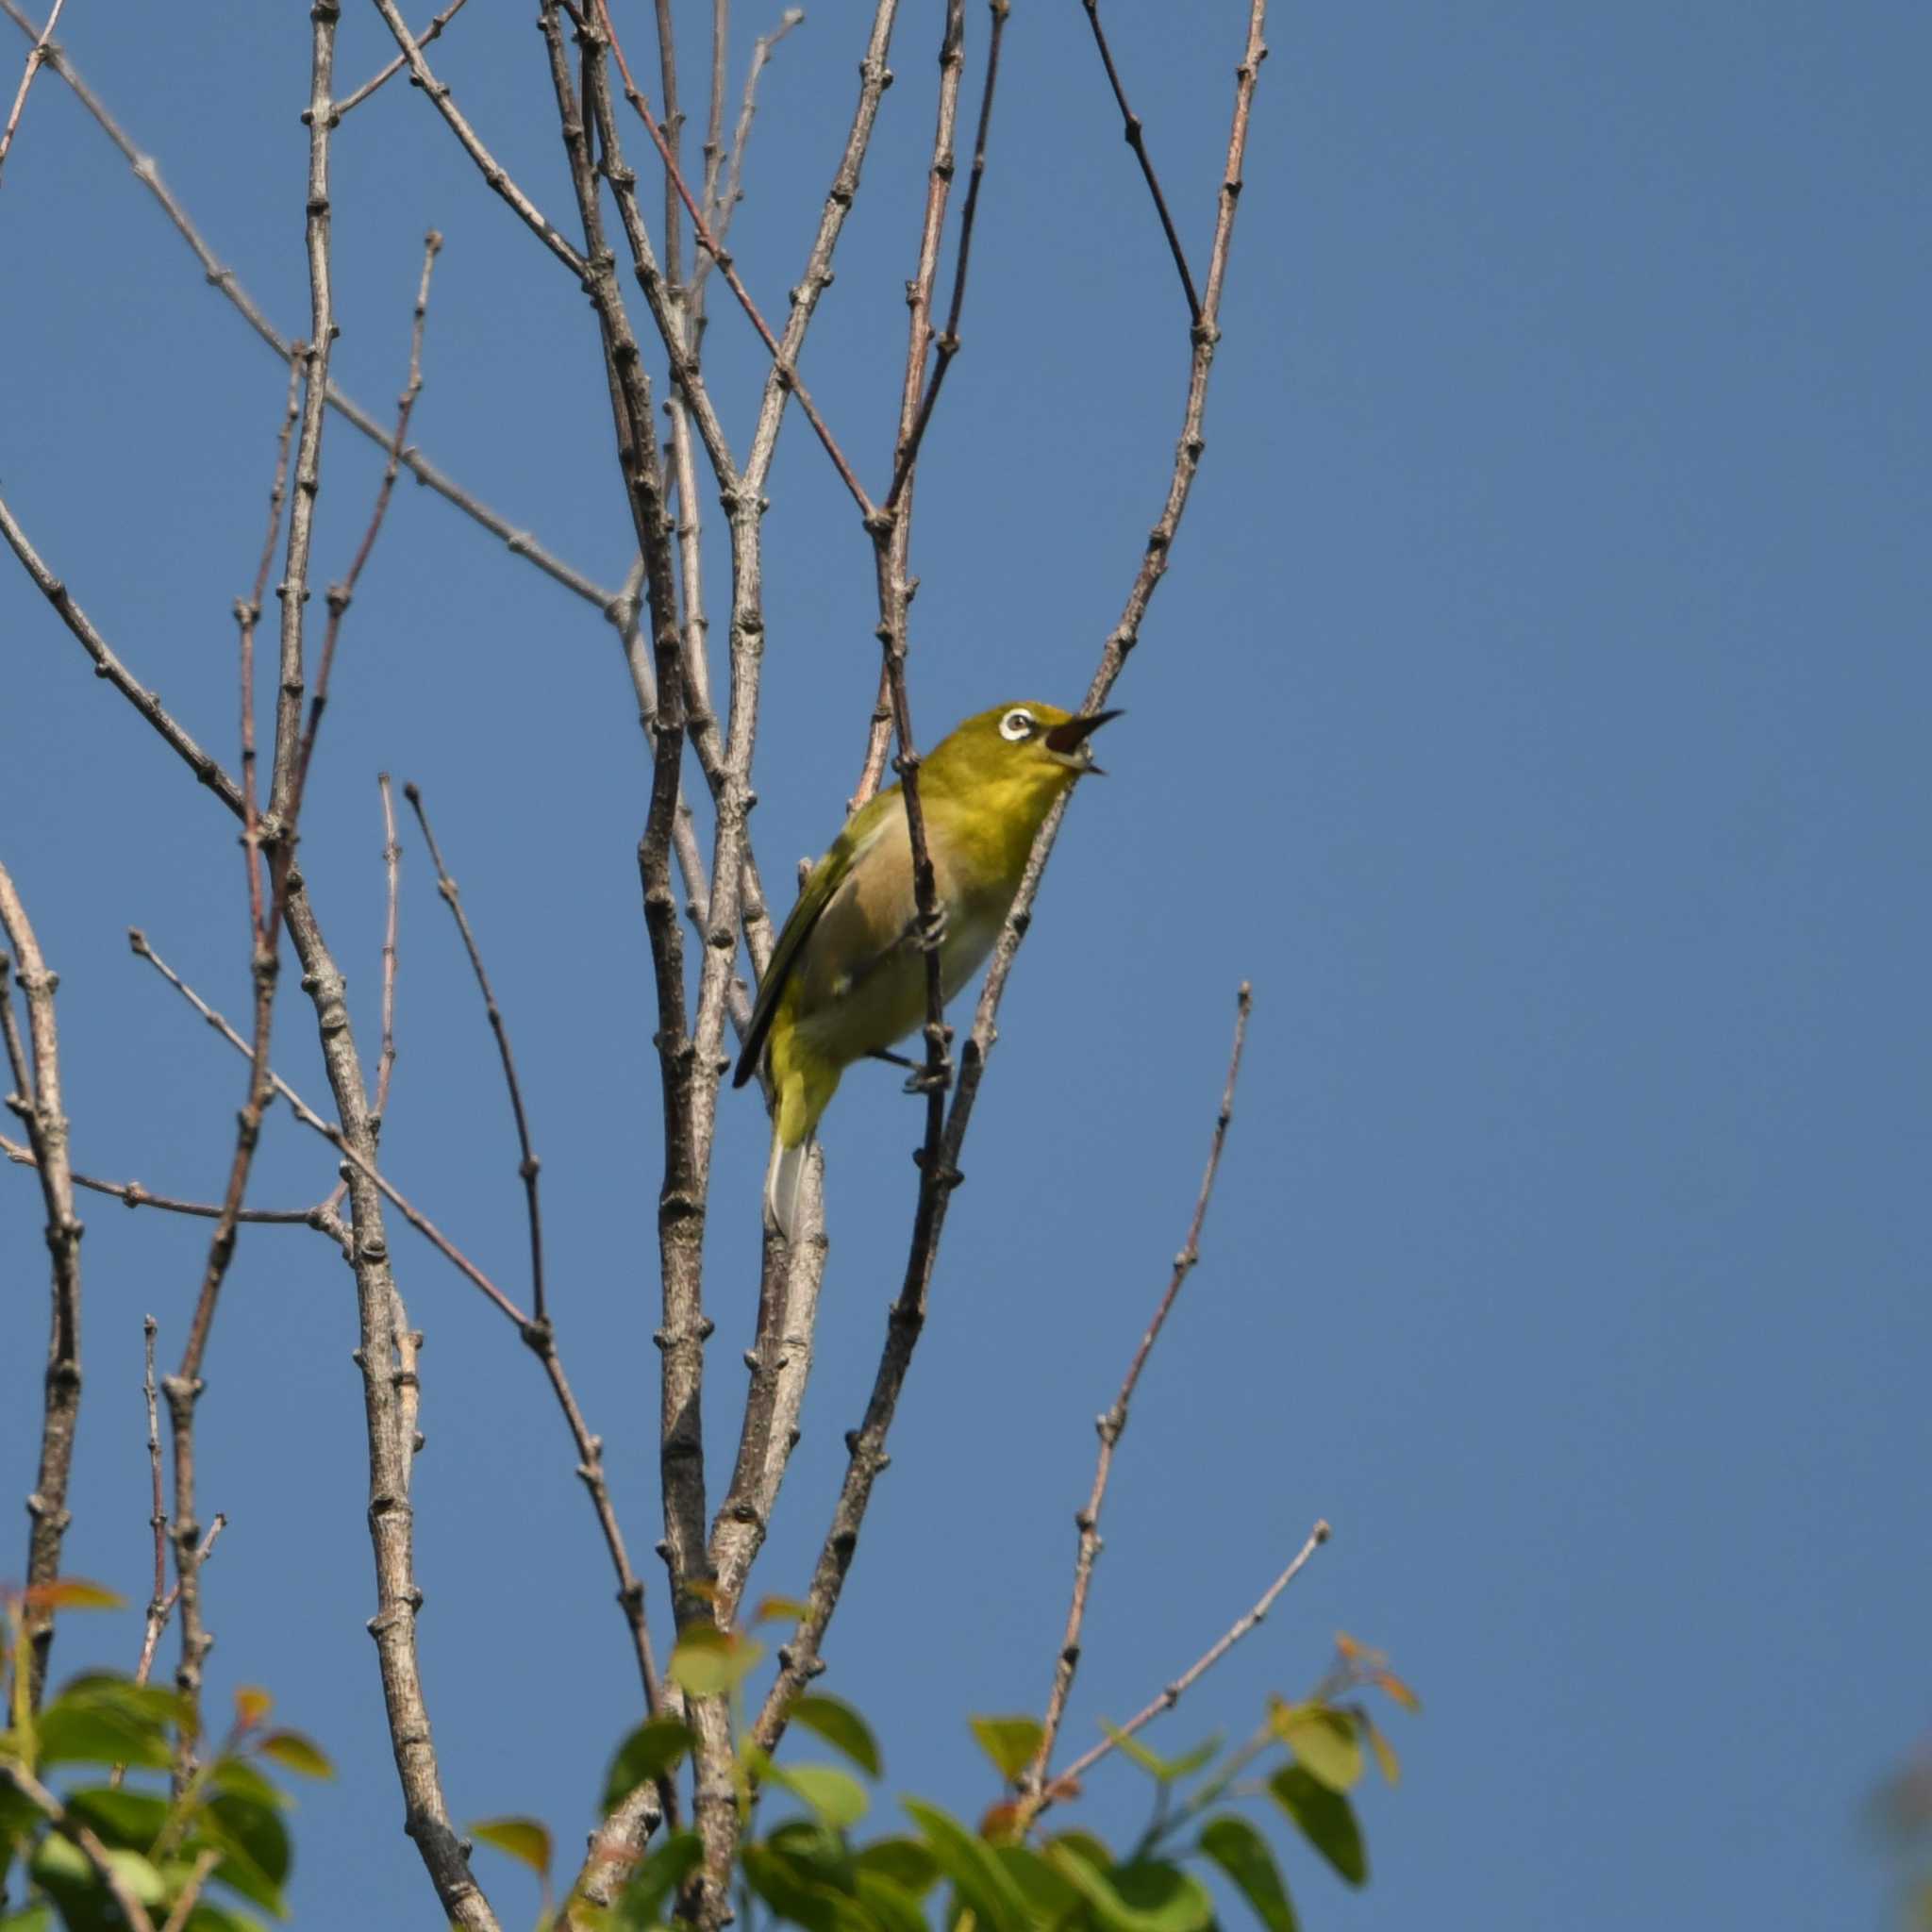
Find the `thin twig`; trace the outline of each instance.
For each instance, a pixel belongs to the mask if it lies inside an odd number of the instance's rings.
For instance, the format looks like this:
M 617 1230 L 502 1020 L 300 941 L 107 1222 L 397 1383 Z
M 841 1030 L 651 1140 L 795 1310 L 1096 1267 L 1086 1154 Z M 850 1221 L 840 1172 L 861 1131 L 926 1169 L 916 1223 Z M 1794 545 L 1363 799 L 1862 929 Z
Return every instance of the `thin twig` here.
M 758 83 L 773 48 L 805 19 L 804 8 L 792 6 L 782 14 L 774 29 L 755 41 L 723 189 L 718 191 L 714 170 L 707 158 L 706 221 L 719 247 L 723 250 L 737 208 L 743 198 L 742 178 L 744 157 L 756 110 Z M 700 249 L 691 281 L 691 299 L 702 325 L 702 296 L 705 282 L 717 258 Z M 722 9 L 726 0 L 716 0 Z
M 1175 1257 L 1170 1281 L 1131 1359 L 1112 1406 L 1096 1423 L 1100 1444 L 1089 1500 L 1075 1517 L 1078 1541 L 1072 1598 L 1039 1745 L 1024 1783 L 1035 1793 L 1043 1788 L 1081 1653 L 1084 1620 L 1094 1564 L 1101 1546 L 1099 1522 L 1118 1443 L 1126 1426 L 1130 1404 L 1141 1374 L 1185 1281 L 1198 1261 L 1200 1241 L 1229 1125 L 1252 1001 L 1251 987 L 1244 981 L 1240 989 L 1233 1042 L 1206 1167 L 1184 1244 Z
M 513 1116 L 520 1150 L 518 1172 L 524 1183 L 529 1233 L 534 1321 L 541 1325 L 548 1320 L 544 1283 L 542 1230 L 539 1181 L 541 1163 L 532 1146 L 526 1112 L 505 1020 L 492 991 L 475 934 L 462 906 L 457 882 L 448 872 L 428 820 L 419 787 L 410 781 L 404 786 L 404 794 L 415 814 L 437 874 L 439 891 L 455 920 L 485 1005 L 486 1015 L 496 1042 Z
M 274 1091 L 287 1101 L 296 1120 L 336 1147 L 351 1169 L 364 1176 L 453 1266 L 483 1292 L 507 1318 L 521 1328 L 529 1319 L 509 1296 L 398 1191 L 341 1128 L 320 1115 L 280 1076 L 270 1072 Z M 248 1041 L 215 1009 L 208 1006 L 153 949 L 140 929 L 129 929 L 131 950 L 150 963 L 231 1046 L 245 1056 L 252 1052 Z
M 194 1909 L 206 1881 L 224 1856 L 221 1851 L 210 1848 L 204 1850 L 198 1855 L 184 1886 L 158 1932 L 182 1932 Z
M 895 508 L 909 479 L 946 375 L 960 347 L 959 328 L 978 200 L 986 164 L 986 146 L 1004 30 L 1010 8 L 1009 0 L 991 0 L 991 25 L 987 68 L 978 118 L 973 165 L 961 218 L 952 294 L 945 327 L 935 340 L 936 360 L 910 433 L 897 456 L 894 475 L 882 508 L 889 512 Z
M 66 0 L 55 0 L 49 16 L 27 56 L 24 71 L 4 129 L 0 129 L 0 168 L 4 166 L 24 109 L 26 98 L 41 66 L 48 58 L 49 44 Z
M 684 179 L 661 127 L 633 80 L 610 22 L 607 0 L 594 0 L 602 27 L 620 70 L 625 97 L 646 127 L 692 224 L 697 244 L 711 256 L 773 358 L 775 371 L 786 389 L 795 394 L 800 406 L 863 517 L 870 520 L 878 513 L 824 420 L 784 346 L 774 335 L 737 273 L 731 258 L 713 234 Z
M 1162 1713 L 1173 1708 L 1191 1687 L 1265 1618 L 1274 1602 L 1332 1534 L 1326 1521 L 1318 1521 L 1297 1555 L 1250 1608 L 1215 1643 L 1138 1713 L 1055 1776 L 1055 1785 L 1075 1784 L 1125 1737 L 1131 1737 Z
M 217 1219 L 224 1212 L 221 1204 L 182 1199 L 154 1193 L 138 1181 L 113 1182 L 75 1172 L 71 1174 L 74 1186 L 120 1200 L 130 1208 L 145 1207 L 195 1218 Z M 266 1209 L 243 1209 L 239 1218 L 244 1223 L 291 1225 L 310 1224 L 317 1210 L 312 1208 Z M 39 1167 L 31 1148 L 0 1135 L 0 1156 L 11 1163 L 29 1168 Z
M 407 57 L 399 53 L 363 84 L 337 104 L 335 112 L 338 125 L 346 115 L 382 87 L 407 65 Z M 439 38 L 447 25 L 465 4 L 467 0 L 451 0 L 451 4 L 433 19 L 425 29 L 414 38 L 418 48 L 425 47 Z
M 423 385 L 422 353 L 433 262 L 443 245 L 441 234 L 432 229 L 425 235 L 423 265 L 413 311 L 408 375 L 399 399 L 393 438 L 370 518 L 344 578 L 329 587 L 326 595 L 328 615 L 316 682 L 295 767 L 289 815 L 291 822 L 304 795 L 318 729 L 327 702 L 328 686 L 342 620 L 382 527 L 397 476 L 408 423 Z
M 764 1749 L 773 1749 L 784 1731 L 791 1705 L 820 1667 L 820 1645 L 838 1603 L 877 1475 L 886 1464 L 885 1445 L 924 1312 L 951 1188 L 957 1184 L 959 1156 L 996 1030 L 997 1010 L 1016 955 L 1031 922 L 1033 902 L 1062 816 L 1064 799 L 1038 836 L 1012 908 L 999 937 L 962 1057 L 939 1161 L 942 1186 L 930 1191 L 934 1212 L 917 1218 L 905 1277 L 889 1317 L 887 1335 L 863 1423 L 852 1437 L 847 1471 L 809 1587 L 808 1604 L 751 1734 Z M 1235 102 L 1220 196 L 1208 282 L 1201 322 L 1191 331 L 1193 347 L 1181 437 L 1161 515 L 1151 533 L 1121 623 L 1108 638 L 1083 709 L 1097 708 L 1117 678 L 1166 562 L 1205 445 L 1201 433 L 1207 393 L 1254 92 L 1262 58 L 1266 0 L 1252 0 L 1244 56 L 1237 70 Z
M 1082 0 L 1112 91 L 1123 118 L 1124 138 L 1134 151 L 1151 194 L 1184 290 L 1191 325 L 1200 325 L 1203 310 L 1181 243 L 1145 144 L 1142 122 L 1130 108 L 1102 25 L 1097 0 Z
M 153 158 L 142 154 L 58 46 L 50 46 L 46 63 L 63 79 L 150 192 L 194 256 L 209 286 L 218 289 L 279 359 L 286 364 L 295 347 L 274 328 L 231 268 L 222 264 L 163 179 Z M 616 595 L 556 556 L 530 532 L 519 527 L 454 480 L 413 447 L 403 451 L 402 462 L 419 481 L 502 541 L 511 554 L 524 558 L 615 622 Z M 387 448 L 391 429 L 331 382 L 327 404 L 372 441 Z M 30 41 L 40 31 L 14 0 L 0 0 L 0 8 Z
M 142 1648 L 134 1675 L 136 1684 L 147 1683 L 160 1637 L 179 1600 L 180 1589 L 178 1583 L 170 1586 L 157 1606 L 151 1607 L 148 1628 L 144 1633 Z M 224 1512 L 218 1512 L 211 1520 L 206 1536 L 202 1538 L 194 1554 L 194 1566 L 197 1572 L 209 1560 L 228 1520 Z
M 375 0 L 376 7 L 394 38 L 413 76 L 484 177 L 485 182 L 538 237 L 557 258 L 581 279 L 588 272 L 585 260 L 508 173 L 484 143 L 453 101 L 449 86 L 436 79 L 393 0 Z
M 0 1023 L 14 1087 L 5 1102 L 25 1126 L 40 1177 L 50 1261 L 50 1332 L 43 1379 L 42 1441 L 35 1487 L 25 1501 L 30 1523 L 26 1575 L 28 1591 L 51 1585 L 59 1574 L 61 1545 L 71 1519 L 67 1505 L 80 1396 L 81 1224 L 75 1211 L 54 1000 L 58 978 L 47 967 L 31 923 L 8 871 L 0 865 L 0 925 L 14 952 L 0 955 Z M 30 1708 L 39 1708 L 54 1631 L 53 1611 L 30 1601 L 25 1619 L 30 1641 L 28 1694 Z M 31 1068 L 16 1023 L 8 980 L 14 962 L 27 1008 Z
M 400 891 L 399 866 L 401 855 L 389 773 L 378 774 L 385 834 L 384 858 L 387 887 L 385 930 L 381 958 L 380 1048 L 378 1058 L 375 1104 L 371 1124 L 375 1132 L 386 1116 L 396 1052 L 395 1041 L 395 1002 L 397 975 Z
M 97 675 L 112 684 L 237 818 L 242 815 L 242 794 L 234 778 L 170 715 L 154 692 L 139 684 L 71 596 L 67 587 L 41 558 L 5 502 L 0 498 L 0 532 L 40 589 L 93 661 Z

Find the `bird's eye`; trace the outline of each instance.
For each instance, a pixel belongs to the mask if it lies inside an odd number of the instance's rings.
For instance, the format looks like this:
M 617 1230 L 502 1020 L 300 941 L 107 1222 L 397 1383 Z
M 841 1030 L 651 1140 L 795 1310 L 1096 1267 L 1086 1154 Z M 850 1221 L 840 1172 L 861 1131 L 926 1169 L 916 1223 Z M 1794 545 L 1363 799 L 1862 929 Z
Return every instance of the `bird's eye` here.
M 1010 741 L 1021 741 L 1031 736 L 1036 728 L 1036 722 L 1031 712 L 1023 708 L 1013 708 L 1002 718 L 999 727 L 1002 737 Z

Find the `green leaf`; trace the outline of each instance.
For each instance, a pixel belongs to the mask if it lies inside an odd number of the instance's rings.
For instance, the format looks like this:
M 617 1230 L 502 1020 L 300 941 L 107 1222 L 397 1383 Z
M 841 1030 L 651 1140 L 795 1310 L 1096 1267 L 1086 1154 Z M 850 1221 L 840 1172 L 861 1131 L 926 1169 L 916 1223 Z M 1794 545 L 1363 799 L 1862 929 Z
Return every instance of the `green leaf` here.
M 840 1932 L 840 1916 L 835 1893 L 818 1881 L 803 1864 L 768 1843 L 744 1844 L 740 1854 L 743 1872 L 751 1887 L 779 1919 L 807 1927 L 808 1932 Z
M 653 1781 L 675 1767 L 691 1748 L 691 1734 L 681 1721 L 667 1716 L 649 1719 L 631 1732 L 619 1746 L 607 1774 L 600 1811 L 606 1816 L 639 1786 Z
M 1354 1723 L 1346 1712 L 1315 1703 L 1291 1706 L 1276 1702 L 1271 1710 L 1271 1722 L 1277 1736 L 1291 1748 L 1299 1763 L 1323 1783 L 1338 1792 L 1346 1792 L 1363 1775 L 1363 1757 Z
M 1358 1888 L 1367 1881 L 1367 1864 L 1365 1849 L 1357 1820 L 1347 1799 L 1314 1778 L 1304 1767 L 1295 1764 L 1275 1774 L 1268 1786 L 1273 1796 L 1310 1842 L 1345 1880 Z
M 58 1694 L 62 1700 L 73 1699 L 119 1715 L 128 1723 L 175 1726 L 194 1721 L 192 1705 L 177 1691 L 165 1686 L 135 1683 L 132 1679 L 110 1673 L 83 1673 L 69 1680 Z
M 668 1672 L 674 1682 L 692 1697 L 720 1695 L 735 1688 L 764 1655 L 764 1645 L 738 1633 L 722 1631 L 710 1624 L 697 1620 L 685 1627 L 669 1661 Z
M 1058 1926 L 1081 1911 L 1082 1895 L 1045 1857 L 1029 1847 L 1014 1842 L 994 1847 L 994 1857 L 1026 1899 L 1037 1923 Z
M 937 1881 L 940 1868 L 931 1851 L 921 1841 L 906 1838 L 886 1838 L 863 1847 L 855 1854 L 854 1863 L 861 1877 L 868 1873 L 886 1877 L 916 1899 L 923 1898 Z
M 288 1875 L 291 1855 L 288 1835 L 277 1806 L 241 1791 L 221 1790 L 203 1807 L 181 1850 L 189 1855 L 207 1846 L 223 1854 L 218 1874 L 225 1884 L 279 1919 L 289 1916 L 281 1889 Z
M 1199 1881 L 1178 1868 L 1163 1862 L 1146 1861 L 1108 1869 L 1095 1865 L 1061 1843 L 1048 1854 L 1057 1869 L 1085 1896 L 1104 1932 L 1204 1932 L 1213 1918 L 1212 1899 Z
M 1029 1923 L 1024 1898 L 1015 1882 L 1000 1864 L 990 1847 L 941 1808 L 908 1797 L 901 1803 L 923 1832 L 941 1870 L 952 1884 L 958 1898 L 988 1927 L 999 1932 Z
M 664 1904 L 702 1862 L 702 1846 L 694 1831 L 683 1830 L 670 1834 L 641 1864 L 619 1898 L 615 1922 L 627 1932 L 658 1924 Z
M 1400 1764 L 1395 1750 L 1364 1709 L 1357 1712 L 1358 1723 L 1371 1746 L 1385 1782 L 1393 1788 L 1400 1781 Z
M 1150 1861 L 1104 1868 L 1060 1843 L 1047 1852 L 1056 1871 L 1083 1895 L 1106 1932 L 1204 1932 L 1213 1918 L 1213 1901 L 1201 1882 L 1174 1864 Z
M 475 1822 L 466 1827 L 466 1835 L 492 1846 L 523 1863 L 541 1877 L 548 1876 L 552 1855 L 551 1836 L 546 1826 L 538 1821 L 522 1816 L 505 1816 Z
M 124 1923 L 118 1907 L 114 1904 L 84 1854 L 68 1840 L 51 1832 L 36 1848 L 28 1868 L 33 1878 L 53 1897 L 70 1932 L 121 1932 Z M 167 1887 L 159 1871 L 142 1855 L 124 1848 L 108 1848 L 105 1857 L 120 1881 L 142 1906 L 157 1909 L 165 1904 Z
M 783 1821 L 772 1830 L 764 1842 L 800 1865 L 812 1877 L 850 1895 L 856 1895 L 856 1869 L 845 1840 L 840 1833 L 812 1819 L 799 1818 Z
M 871 1777 L 881 1775 L 882 1764 L 874 1735 L 858 1712 L 843 1701 L 828 1695 L 810 1693 L 799 1697 L 791 1707 L 791 1722 L 804 1725 L 852 1760 Z
M 834 1766 L 814 1764 L 779 1766 L 774 1764 L 768 1767 L 768 1777 L 801 1799 L 827 1829 L 842 1830 L 858 1823 L 870 1807 L 867 1793 L 855 1778 Z
M 858 1898 L 868 1918 L 883 1932 L 930 1932 L 917 1894 L 876 1871 L 860 1871 L 857 1876 Z
M 1030 1717 L 974 1717 L 971 1719 L 973 1733 L 1006 1782 L 1015 1782 L 1035 1757 L 1044 1733 L 1039 1721 Z
M 262 1922 L 252 1915 L 214 1902 L 204 1896 L 197 1901 L 187 1921 L 186 1932 L 266 1932 Z
M 1104 1870 L 1113 1864 L 1113 1855 L 1109 1847 L 1094 1834 L 1080 1828 L 1073 1828 L 1056 1835 L 1047 1841 L 1047 1847 L 1061 1846 L 1076 1854 L 1091 1863 Z
M 65 1801 L 70 1815 L 92 1829 L 104 1843 L 146 1852 L 161 1835 L 171 1808 L 167 1801 L 155 1793 L 100 1786 L 70 1792 Z
M 131 1724 L 108 1709 L 65 1697 L 44 1707 L 39 1718 L 38 1762 L 44 1767 L 62 1763 L 125 1764 L 159 1769 L 171 1766 L 173 1752 L 164 1732 L 150 1724 Z
M 53 1921 L 50 1907 L 44 1905 L 33 1905 L 0 1921 L 0 1932 L 53 1932 Z
M 260 1755 L 299 1774 L 321 1780 L 334 1779 L 334 1769 L 329 1759 L 320 1747 L 303 1734 L 291 1730 L 276 1730 L 262 1738 L 256 1747 Z
M 286 1793 L 249 1762 L 238 1757 L 225 1757 L 216 1760 L 209 1770 L 208 1783 L 216 1790 L 237 1794 L 272 1808 L 285 1808 L 290 1802 Z
M 1116 1745 L 1162 1783 L 1172 1783 L 1190 1775 L 1211 1760 L 1220 1748 L 1221 1739 L 1218 1734 L 1174 1759 L 1164 1759 L 1142 1743 L 1137 1737 L 1103 1719 L 1100 1726 Z
M 1201 1831 L 1201 1848 L 1241 1891 L 1269 1932 L 1297 1932 L 1296 1917 L 1271 1849 L 1263 1836 L 1245 1819 L 1231 1813 L 1209 1820 Z

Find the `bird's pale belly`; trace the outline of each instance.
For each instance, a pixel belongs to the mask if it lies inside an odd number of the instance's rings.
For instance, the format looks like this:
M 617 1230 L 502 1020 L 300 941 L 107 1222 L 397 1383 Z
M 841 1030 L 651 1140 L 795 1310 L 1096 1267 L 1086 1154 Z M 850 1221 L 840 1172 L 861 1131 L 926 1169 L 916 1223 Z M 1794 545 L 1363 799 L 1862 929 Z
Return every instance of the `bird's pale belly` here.
M 908 941 L 850 987 L 828 989 L 797 1017 L 797 1030 L 808 1050 L 841 1066 L 903 1039 L 924 1025 L 926 1012 L 925 957 L 917 944 Z M 947 1001 L 978 971 L 990 953 L 1004 921 L 1006 908 L 983 906 L 950 916 L 941 948 L 941 984 Z

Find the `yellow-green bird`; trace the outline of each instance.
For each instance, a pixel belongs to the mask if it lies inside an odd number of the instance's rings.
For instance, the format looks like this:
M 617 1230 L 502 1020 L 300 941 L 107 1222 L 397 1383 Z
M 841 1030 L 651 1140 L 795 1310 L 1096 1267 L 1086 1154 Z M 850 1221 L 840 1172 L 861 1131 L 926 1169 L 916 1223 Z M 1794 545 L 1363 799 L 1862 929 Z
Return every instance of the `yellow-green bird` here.
M 751 1079 L 767 1049 L 775 1105 L 765 1203 L 776 1227 L 790 1236 L 809 1139 L 848 1064 L 886 1048 L 924 1024 L 926 1012 L 925 967 L 919 939 L 908 825 L 899 785 L 880 791 L 858 811 L 812 871 L 774 948 L 734 1076 L 735 1087 Z M 1084 773 L 1096 772 L 1088 737 L 1116 711 L 1075 713 L 1027 701 L 999 706 L 965 720 L 921 761 L 919 793 L 943 926 L 940 948 L 942 991 L 949 1000 L 985 960 L 1014 901 L 1033 841 L 1053 805 Z

